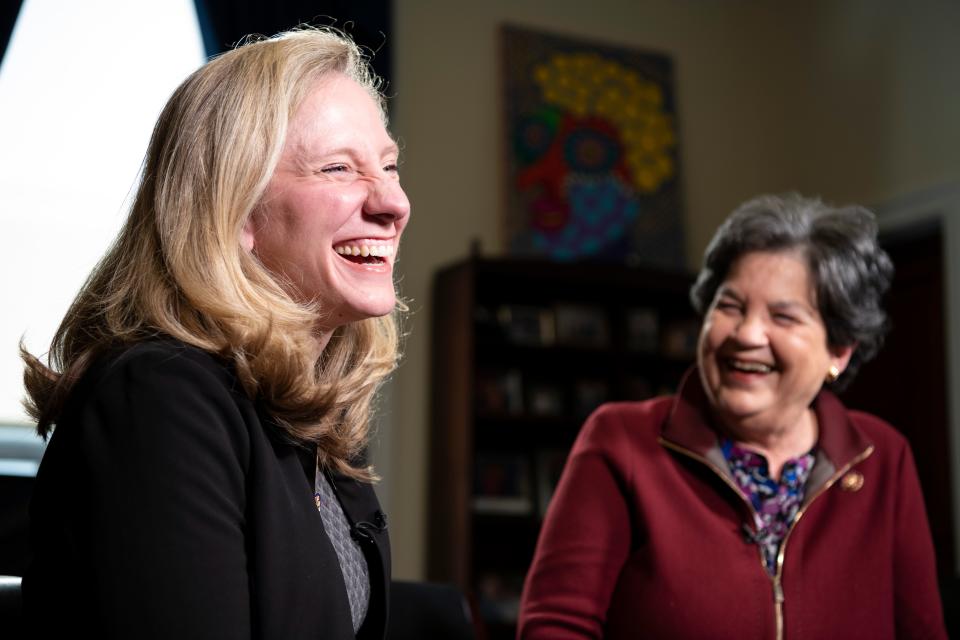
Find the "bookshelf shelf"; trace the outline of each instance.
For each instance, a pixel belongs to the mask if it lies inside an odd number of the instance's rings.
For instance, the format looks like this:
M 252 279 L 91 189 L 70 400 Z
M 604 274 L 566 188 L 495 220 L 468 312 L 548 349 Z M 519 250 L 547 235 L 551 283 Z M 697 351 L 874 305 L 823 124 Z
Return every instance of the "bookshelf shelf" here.
M 543 515 L 565 459 L 587 414 L 600 403 L 611 400 L 637 400 L 670 390 L 693 360 L 697 322 L 687 298 L 691 276 L 606 264 L 561 264 L 542 261 L 475 257 L 439 270 L 434 279 L 432 366 L 431 461 L 428 579 L 456 583 L 474 598 L 488 639 L 513 638 L 520 588 L 532 556 Z

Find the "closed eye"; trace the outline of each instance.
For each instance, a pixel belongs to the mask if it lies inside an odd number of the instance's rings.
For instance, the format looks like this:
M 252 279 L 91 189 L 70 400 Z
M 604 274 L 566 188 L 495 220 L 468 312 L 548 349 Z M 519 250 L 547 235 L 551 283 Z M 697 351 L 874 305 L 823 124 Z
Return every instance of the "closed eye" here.
M 740 306 L 738 303 L 732 301 L 726 300 L 718 300 L 715 305 L 715 309 L 726 312 L 734 312 L 739 310 Z
M 774 313 L 773 317 L 775 321 L 781 324 L 794 324 L 800 321 L 799 319 L 790 314 L 778 313 Z
M 336 173 L 345 172 L 349 171 L 349 167 L 344 164 L 338 164 L 322 168 L 321 171 L 323 173 Z

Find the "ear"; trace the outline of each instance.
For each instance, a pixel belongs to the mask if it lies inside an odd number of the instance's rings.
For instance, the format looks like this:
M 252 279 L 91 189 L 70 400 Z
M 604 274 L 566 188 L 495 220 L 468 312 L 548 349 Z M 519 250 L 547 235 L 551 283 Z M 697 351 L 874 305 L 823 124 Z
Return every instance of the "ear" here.
M 851 345 L 839 346 L 832 346 L 828 347 L 830 355 L 830 361 L 831 365 L 836 366 L 841 373 L 845 370 L 853 353 L 857 347 L 856 343 Z
M 241 231 L 240 238 L 240 246 L 247 251 L 252 253 L 255 245 L 255 212 L 252 212 L 247 218 Z

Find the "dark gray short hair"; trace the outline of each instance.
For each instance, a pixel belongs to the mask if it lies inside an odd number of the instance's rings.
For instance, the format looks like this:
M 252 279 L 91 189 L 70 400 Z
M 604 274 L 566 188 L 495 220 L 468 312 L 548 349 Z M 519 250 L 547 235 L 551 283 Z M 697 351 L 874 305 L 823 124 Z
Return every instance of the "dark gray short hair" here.
M 699 314 L 704 315 L 733 263 L 744 254 L 756 251 L 780 251 L 799 249 L 806 257 L 815 288 L 819 313 L 825 325 L 828 343 L 832 346 L 856 345 L 847 368 L 831 386 L 840 391 L 852 380 L 861 365 L 875 356 L 882 344 L 890 323 L 881 303 L 893 277 L 893 266 L 889 257 L 877 242 L 877 225 L 874 215 L 867 209 L 857 206 L 834 208 L 817 199 L 805 198 L 793 194 L 785 196 L 759 196 L 740 205 L 717 230 L 705 252 L 703 266 L 690 292 L 691 301 Z

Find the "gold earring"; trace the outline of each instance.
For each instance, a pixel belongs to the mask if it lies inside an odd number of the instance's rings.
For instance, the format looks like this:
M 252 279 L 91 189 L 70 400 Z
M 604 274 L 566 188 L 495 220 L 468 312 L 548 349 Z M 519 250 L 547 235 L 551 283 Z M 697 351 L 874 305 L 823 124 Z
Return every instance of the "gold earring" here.
M 840 375 L 841 371 L 837 365 L 831 365 L 828 370 L 826 378 L 827 383 L 831 383 L 836 381 Z

